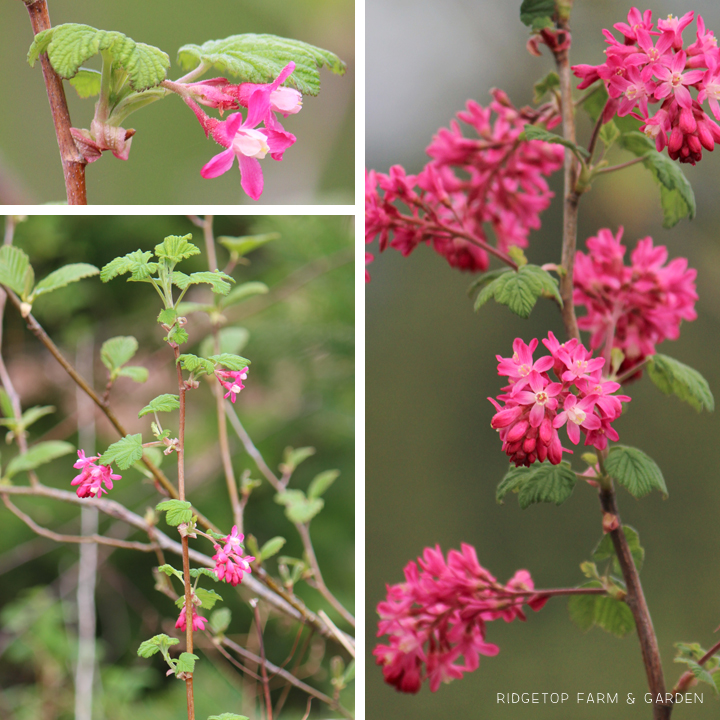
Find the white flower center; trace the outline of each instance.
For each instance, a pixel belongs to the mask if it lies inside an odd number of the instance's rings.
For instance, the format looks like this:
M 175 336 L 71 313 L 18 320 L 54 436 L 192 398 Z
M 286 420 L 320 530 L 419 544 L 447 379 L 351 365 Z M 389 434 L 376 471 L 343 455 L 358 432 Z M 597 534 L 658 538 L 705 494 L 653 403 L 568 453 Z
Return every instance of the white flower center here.
M 574 424 L 581 425 L 585 421 L 586 417 L 586 413 L 582 410 L 576 407 L 575 407 L 568 410 L 568 417 Z
M 232 388 L 231 386 L 231 392 L 235 393 L 239 393 L 240 392 L 242 388 L 236 384 L 233 384 Z
M 232 145 L 234 151 L 249 157 L 260 159 L 264 158 L 269 151 L 269 147 L 267 143 L 267 136 L 261 131 L 254 129 L 240 129 L 235 136 Z

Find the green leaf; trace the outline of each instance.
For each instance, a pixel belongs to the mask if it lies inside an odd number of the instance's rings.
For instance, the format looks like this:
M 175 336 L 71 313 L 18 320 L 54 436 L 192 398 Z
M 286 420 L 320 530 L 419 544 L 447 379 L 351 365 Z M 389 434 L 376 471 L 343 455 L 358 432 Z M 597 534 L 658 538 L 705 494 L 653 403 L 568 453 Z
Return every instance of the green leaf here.
M 283 473 L 293 473 L 297 466 L 316 453 L 315 447 L 303 447 L 295 449 L 291 447 L 287 447 L 284 451 L 283 462 L 280 468 Z
M 293 523 L 308 523 L 321 511 L 324 506 L 324 500 L 317 498 L 306 498 L 301 490 L 286 490 L 276 495 L 274 500 L 279 504 L 286 506 L 285 514 Z
M 509 490 L 518 493 L 518 502 L 523 510 L 532 504 L 540 502 L 550 502 L 560 505 L 570 496 L 574 488 L 577 478 L 569 463 L 565 462 L 555 465 L 544 463 L 536 463 L 529 467 L 521 467 L 511 468 L 498 486 L 496 493 L 496 499 L 500 503 Z
M 217 364 L 231 371 L 238 371 L 242 370 L 250 365 L 252 362 L 240 356 L 228 353 L 220 353 L 222 354 L 210 356 L 209 360 L 213 361 Z
M 99 274 L 99 269 L 92 265 L 84 263 L 76 263 L 67 265 L 51 273 L 37 284 L 28 301 L 32 302 L 33 298 L 66 286 L 81 279 Z
M 249 720 L 248 716 L 243 716 L 232 713 L 222 713 L 221 715 L 217 715 L 209 716 L 207 720 Z
M 560 86 L 559 74 L 553 70 L 546 75 L 534 84 L 534 93 L 533 102 L 536 104 L 540 103 L 544 96 Z
M 181 524 L 190 522 L 193 515 L 190 502 L 177 499 L 172 499 L 160 502 L 156 506 L 156 510 L 162 511 L 166 511 L 166 521 L 168 525 L 177 526 Z
M 635 625 L 631 610 L 626 603 L 605 595 L 572 595 L 568 607 L 571 619 L 581 630 L 588 631 L 594 624 L 606 631 L 619 637 L 623 637 L 634 630 Z M 601 583 L 594 581 L 585 584 L 580 587 L 601 587 Z
M 228 249 L 235 259 L 245 255 L 271 241 L 280 239 L 280 233 L 267 233 L 258 235 L 237 237 L 223 236 L 218 237 L 218 242 Z
M 674 662 L 682 663 L 687 665 L 689 669 L 697 680 L 704 682 L 710 685 L 717 694 L 718 690 L 714 677 L 708 671 L 697 662 L 689 658 L 675 657 Z
M 183 573 L 175 568 L 168 564 L 165 564 L 158 567 L 158 571 L 162 572 L 170 577 L 174 576 L 180 580 L 180 581 L 184 581 Z
M 179 639 L 169 637 L 163 633 L 152 638 L 143 642 L 138 649 L 137 654 L 142 657 L 148 658 L 160 651 L 167 653 L 168 648 L 179 643 Z
M 615 479 L 629 491 L 636 498 L 642 497 L 657 489 L 667 498 L 668 493 L 661 470 L 651 458 L 639 449 L 620 445 L 615 445 L 610 450 L 605 465 L 608 474 Z
M 499 303 L 507 306 L 520 317 L 528 318 L 540 295 L 552 297 L 562 306 L 562 301 L 559 293 L 557 281 L 547 272 L 538 266 L 528 264 L 519 268 L 517 272 L 507 271 L 500 273 L 481 290 L 475 302 L 476 311 L 492 297 Z
M 10 417 L 0 418 L 0 426 L 7 427 L 17 433 L 22 432 L 39 419 L 56 411 L 54 406 L 35 406 L 25 411 L 19 419 L 12 415 L 12 407 Z
M 147 279 L 152 275 L 157 272 L 157 263 L 149 262 L 154 253 L 148 251 L 144 252 L 140 249 L 121 257 L 116 258 L 102 268 L 100 276 L 102 282 L 107 282 L 117 276 L 131 272 L 131 281 L 139 281 Z
M 618 139 L 621 134 L 616 124 L 611 120 L 602 126 L 599 132 L 599 136 L 603 143 L 606 149 L 610 148 Z
M 550 143 L 563 145 L 571 150 L 582 163 L 589 158 L 589 154 L 587 150 L 562 137 L 537 126 L 526 124 L 523 134 L 519 137 L 529 141 L 534 140 L 538 140 Z
M 674 394 L 700 412 L 703 408 L 709 411 L 714 411 L 714 398 L 708 383 L 702 375 L 692 368 L 670 357 L 660 354 L 656 354 L 650 358 L 648 366 L 648 373 L 653 383 L 665 394 Z
M 111 338 L 103 343 L 101 350 L 101 359 L 106 368 L 112 372 L 118 369 L 132 358 L 138 350 L 138 341 L 132 336 L 119 336 Z
M 197 375 L 204 373 L 210 375 L 214 373 L 215 364 L 210 360 L 190 354 L 183 354 L 178 357 L 182 368 Z
M 200 658 L 195 654 L 184 652 L 180 654 L 175 667 L 176 674 L 182 672 L 191 673 L 194 671 L 195 661 Z
M 189 336 L 187 332 L 184 328 L 175 325 L 169 332 L 166 340 L 176 343 L 178 345 L 184 344 L 189 341 Z
M 529 469 L 525 467 L 511 467 L 498 485 L 496 492 L 496 500 L 499 504 L 503 504 L 503 500 L 506 494 L 511 491 L 516 492 L 522 484 L 527 478 Z
M 202 63 L 209 64 L 223 73 L 239 76 L 243 82 L 260 83 L 271 83 L 291 60 L 297 67 L 284 84 L 296 88 L 304 95 L 318 95 L 320 88 L 319 70 L 324 66 L 336 74 L 344 74 L 347 66 L 335 54 L 300 41 L 264 34 L 241 34 L 219 40 L 209 41 L 200 46 L 192 44 L 185 45 L 178 50 L 178 63 L 188 72 Z
M 191 568 L 189 572 L 190 572 L 191 577 L 195 578 L 201 576 L 206 576 L 213 580 L 214 582 L 218 582 L 218 578 L 216 574 L 212 569 L 204 567 L 199 568 Z
M 172 307 L 163 309 L 159 314 L 158 313 L 157 322 L 162 325 L 172 326 L 175 322 L 178 316 L 178 312 L 175 308 Z
M 220 300 L 220 308 L 225 308 L 243 301 L 255 295 L 268 293 L 269 289 L 267 285 L 261 282 L 246 282 L 232 289 L 228 295 Z
M 622 135 L 621 140 L 622 147 L 637 156 L 643 158 L 643 163 L 651 172 L 656 182 L 660 185 L 661 197 L 661 204 L 664 216 L 663 226 L 667 228 L 673 227 L 684 217 L 694 218 L 696 213 L 696 204 L 693 190 L 689 182 L 680 168 L 679 164 L 673 161 L 666 155 L 657 151 L 653 142 L 641 132 L 630 132 Z
M 475 279 L 470 285 L 468 289 L 468 295 L 471 296 L 473 292 L 487 285 L 502 275 L 513 271 L 508 267 L 505 267 L 487 272 Z M 491 294 L 487 299 L 492 296 Z M 474 308 L 478 310 L 478 307 Z
M 80 68 L 77 73 L 69 82 L 75 89 L 81 98 L 88 98 L 99 94 L 101 89 L 101 84 L 102 74 L 98 71 L 86 68 Z
M 170 412 L 174 410 L 179 409 L 180 405 L 179 400 L 179 396 L 171 394 L 163 394 L 155 398 L 138 413 L 138 417 L 142 417 L 150 413 L 161 412 Z
M 240 352 L 245 346 L 249 339 L 249 331 L 241 327 L 222 328 L 219 332 L 219 337 L 220 353 L 234 355 Z M 214 351 L 215 344 L 213 335 L 208 335 L 201 343 L 199 351 L 201 356 L 206 357 L 212 354 Z
M 194 255 L 200 254 L 200 249 L 188 241 L 193 238 L 191 233 L 184 236 L 175 236 L 173 235 L 166 237 L 162 243 L 155 246 L 154 251 L 155 255 L 159 258 L 163 258 L 175 263 Z
M 223 600 L 221 596 L 213 590 L 198 587 L 195 591 L 195 593 L 200 601 L 203 608 L 209 610 L 219 601 Z
M 199 272 L 189 275 L 175 270 L 172 274 L 172 281 L 179 289 L 184 290 L 191 285 L 196 284 L 210 284 L 213 292 L 218 294 L 227 295 L 230 289 L 230 284 L 235 282 L 233 278 L 220 271 L 208 272 Z
M 278 536 L 265 542 L 260 550 L 260 555 L 259 559 L 263 562 L 278 553 L 286 543 L 286 539 L 282 537 Z
M 74 24 L 62 24 L 41 32 L 35 38 L 28 52 L 28 61 L 32 67 L 41 53 L 46 52 L 53 68 L 62 78 L 70 79 L 78 73 L 83 62 L 97 54 L 104 51 L 111 55 L 115 63 L 126 71 L 133 89 L 139 92 L 158 85 L 166 78 L 170 63 L 168 55 L 156 47 L 136 42 L 119 32 L 108 32 L 96 29 L 86 25 Z
M 617 560 L 611 534 L 605 534 L 595 549 L 592 556 L 596 562 L 600 562 L 612 558 L 614 570 L 617 574 L 622 574 Z M 624 524 L 623 529 L 627 542 L 630 551 L 638 572 L 642 569 L 645 554 L 645 550 L 640 544 L 639 535 L 635 529 Z
M 219 634 L 225 632 L 229 626 L 231 619 L 231 611 L 227 608 L 223 607 L 213 611 L 209 619 L 209 623 L 210 627 L 215 634 Z
M 537 21 L 541 21 L 546 18 L 551 20 L 556 10 L 555 0 L 523 0 L 520 10 L 520 18 L 522 23 L 528 26 L 532 26 Z
M 117 374 L 118 377 L 127 377 L 138 383 L 143 383 L 147 381 L 149 376 L 149 372 L 147 368 L 139 366 L 128 366 L 118 369 Z
M 97 462 L 100 464 L 108 465 L 114 461 L 121 470 L 125 470 L 141 459 L 143 453 L 142 442 L 142 435 L 139 433 L 132 435 L 128 435 L 110 446 L 107 449 Z
M 34 280 L 34 273 L 29 261 L 27 254 L 15 246 L 9 245 L 3 245 L 0 249 L 0 284 L 5 285 L 19 295 L 24 301 L 30 294 Z
M 317 475 L 311 482 L 308 488 L 307 494 L 308 498 L 317 498 L 323 495 L 338 477 L 341 472 L 338 470 L 328 470 Z
M 62 441 L 49 441 L 39 443 L 29 448 L 27 453 L 17 456 L 11 460 L 5 472 L 5 477 L 10 478 L 19 472 L 31 470 L 48 463 L 58 458 L 73 452 L 75 448 L 72 444 Z

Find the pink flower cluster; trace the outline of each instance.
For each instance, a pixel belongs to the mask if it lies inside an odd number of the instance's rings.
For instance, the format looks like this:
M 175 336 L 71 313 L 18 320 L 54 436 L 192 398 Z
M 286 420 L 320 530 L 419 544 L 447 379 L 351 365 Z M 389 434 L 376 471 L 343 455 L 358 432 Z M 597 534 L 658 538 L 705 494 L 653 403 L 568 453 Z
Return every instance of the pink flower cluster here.
M 498 355 L 498 375 L 508 377 L 510 383 L 497 399 L 505 403 L 504 408 L 494 398 L 488 398 L 497 410 L 490 425 L 498 431 L 503 444 L 502 449 L 516 466 L 529 466 L 537 460 L 558 464 L 562 461 L 562 452 L 572 452 L 563 447 L 557 430 L 565 424 L 569 440 L 577 446 L 582 432 L 586 435 L 585 445 L 592 445 L 599 449 L 606 449 L 608 438 L 616 442 L 619 436 L 610 424 L 622 414 L 622 402 L 630 402 L 630 397 L 611 395 L 621 387 L 618 383 L 603 380 L 601 373 L 606 360 L 594 357 L 576 338 L 561 344 L 551 331 L 543 343 L 551 354 L 534 361 L 533 354 L 538 345 L 538 339 L 533 339 L 528 346 L 519 338 L 514 341 L 512 358 L 503 358 Z M 552 382 L 549 373 L 551 369 L 560 382 Z
M 71 483 L 72 486 L 78 486 L 76 492 L 77 496 L 81 498 L 92 497 L 101 497 L 113 488 L 113 481 L 121 479 L 120 475 L 113 474 L 110 465 L 97 465 L 96 462 L 100 456 L 95 456 L 86 458 L 83 450 L 78 450 L 78 456 L 79 460 L 73 465 L 74 468 L 81 469 L 81 473 L 74 478 Z
M 247 378 L 249 368 L 247 367 L 239 371 L 227 371 L 216 369 L 215 374 L 219 381 L 228 392 L 223 396 L 226 400 L 229 396 L 232 403 L 234 403 L 240 391 L 245 387 L 243 383 Z
M 461 544 L 461 551 L 450 550 L 446 561 L 439 546 L 424 549 L 422 558 L 408 563 L 404 570 L 405 582 L 387 587 L 387 598 L 376 606 L 379 616 L 378 637 L 389 634 L 389 645 L 378 645 L 373 652 L 377 664 L 382 666 L 385 681 L 403 692 L 417 693 L 425 680 L 429 681 L 431 691 L 436 691 L 442 682 L 448 682 L 476 669 L 479 664 L 479 655 L 494 656 L 499 652 L 498 646 L 485 642 L 486 622 L 501 618 L 509 623 L 516 618 L 526 620 L 521 605 L 526 604 L 537 611 L 545 604 L 547 596 L 533 594 L 534 584 L 527 570 L 519 570 L 507 585 L 502 585 L 478 562 L 475 550 L 471 545 Z
M 688 268 L 686 258 L 677 258 L 668 263 L 668 252 L 664 246 L 654 246 L 651 236 L 640 240 L 630 256 L 630 266 L 624 264 L 625 247 L 620 242 L 623 232 L 622 226 L 615 237 L 609 229 L 601 229 L 596 236 L 587 239 L 588 254 L 577 252 L 574 273 L 574 303 L 586 307 L 588 314 L 578 320 L 579 328 L 591 332 L 590 347 L 595 350 L 602 349 L 607 359 L 613 347 L 621 349 L 625 356 L 622 369 L 627 370 L 655 352 L 656 345 L 666 339 L 677 339 L 682 320 L 694 320 L 697 316 L 694 308 L 697 297 L 695 281 L 697 271 Z
M 297 141 L 295 136 L 284 129 L 274 113 L 280 113 L 285 116 L 299 112 L 302 106 L 300 93 L 293 89 L 280 87 L 295 69 L 295 62 L 290 62 L 272 83 L 229 85 L 223 77 L 181 86 L 183 98 L 196 115 L 206 134 L 226 149 L 211 159 L 201 170 L 203 178 L 214 178 L 230 170 L 236 157 L 240 169 L 242 189 L 256 201 L 262 194 L 264 180 L 259 160 L 269 154 L 273 159 L 281 161 L 285 150 Z M 248 108 L 245 119 L 240 112 L 232 113 L 223 121 L 207 116 L 195 101 L 223 110 L 243 105 Z M 261 123 L 265 124 L 261 129 L 256 128 Z
M 250 563 L 256 559 L 251 556 L 242 556 L 242 542 L 245 536 L 239 532 L 237 526 L 233 526 L 231 534 L 225 537 L 222 541 L 223 545 L 213 544 L 216 552 L 212 559 L 216 562 L 214 570 L 220 580 L 235 586 L 241 583 L 244 573 L 251 573 Z
M 578 88 L 585 88 L 602 78 L 610 98 L 602 116 L 605 123 L 616 114 L 621 117 L 629 114 L 643 121 L 641 130 L 654 140 L 658 151 L 667 147 L 669 156 L 682 162 L 694 164 L 701 159 L 703 147 L 711 152 L 720 140 L 720 126 L 705 113 L 701 103 L 707 100 L 715 118 L 720 120 L 720 52 L 713 31 L 706 31 L 702 17 L 698 16 L 695 42 L 685 48 L 682 33 L 695 17 L 692 10 L 679 18 L 670 16 L 666 19 L 659 19 L 655 30 L 650 9 L 642 13 L 636 8 L 631 8 L 627 22 L 613 25 L 624 37 L 620 43 L 608 29 L 603 30 L 608 47 L 605 51 L 607 61 L 599 66 L 583 65 L 573 66 L 573 72 L 583 80 Z M 661 103 L 660 108 L 650 116 L 649 104 Z M 698 95 L 693 99 L 689 89 L 694 88 Z
M 539 141 L 518 140 L 527 123 L 541 123 L 553 128 L 560 120 L 556 106 L 550 103 L 535 110 L 530 108 L 516 109 L 504 92 L 494 89 L 492 104 L 487 108 L 468 100 L 466 110 L 458 113 L 450 128 L 441 128 L 426 150 L 432 159 L 418 175 L 408 175 L 401 166 L 393 166 L 387 174 L 366 170 L 365 212 L 366 216 L 366 244 L 378 239 L 381 253 L 389 246 L 408 256 L 421 242 L 430 245 L 454 267 L 474 272 L 487 270 L 489 241 L 484 226 L 489 223 L 495 236 L 495 247 L 504 254 L 511 245 L 526 247 L 529 230 L 540 227 L 539 213 L 547 208 L 553 195 L 544 179 L 563 165 L 563 147 Z M 469 126 L 477 136 L 466 138 L 459 122 Z M 406 205 L 410 214 L 403 214 L 396 202 Z M 366 253 L 366 264 L 372 260 L 372 254 Z
M 192 627 L 193 631 L 205 630 L 205 624 L 208 622 L 207 618 L 200 616 L 193 606 L 192 613 Z M 185 631 L 187 627 L 186 611 L 184 603 L 183 607 L 177 620 L 175 626 L 178 629 Z

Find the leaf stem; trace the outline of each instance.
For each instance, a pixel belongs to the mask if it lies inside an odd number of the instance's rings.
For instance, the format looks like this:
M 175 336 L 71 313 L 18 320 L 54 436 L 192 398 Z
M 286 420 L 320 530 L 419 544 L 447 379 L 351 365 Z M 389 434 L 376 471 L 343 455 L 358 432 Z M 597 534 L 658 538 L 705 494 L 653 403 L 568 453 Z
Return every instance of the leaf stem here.
M 71 122 L 62 80 L 52 67 L 46 53 L 42 53 L 40 60 L 61 158 L 68 205 L 87 205 L 85 179 L 85 169 L 86 161 L 78 149 L 71 133 Z M 50 29 L 51 25 L 46 0 L 36 0 L 32 2 L 24 0 L 28 11 L 34 35 L 44 30 Z
M 629 161 L 616 165 L 598 169 L 594 171 L 596 175 L 614 172 L 631 166 L 639 163 L 645 160 L 645 156 L 641 156 L 633 159 Z

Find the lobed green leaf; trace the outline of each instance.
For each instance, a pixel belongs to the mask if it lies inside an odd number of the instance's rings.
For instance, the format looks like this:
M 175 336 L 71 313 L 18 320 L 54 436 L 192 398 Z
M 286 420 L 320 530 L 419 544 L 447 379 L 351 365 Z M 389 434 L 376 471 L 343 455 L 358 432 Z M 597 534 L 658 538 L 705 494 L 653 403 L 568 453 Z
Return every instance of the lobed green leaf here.
M 34 282 L 34 273 L 27 254 L 15 246 L 9 245 L 3 245 L 0 249 L 0 284 L 5 285 L 19 295 L 25 301 L 31 293 Z
M 689 366 L 662 354 L 656 354 L 650 360 L 648 366 L 648 373 L 653 383 L 665 394 L 674 394 L 684 401 L 688 403 L 699 412 L 703 409 L 714 412 L 714 398 L 707 381 L 700 373 Z
M 612 634 L 622 637 L 631 632 L 635 626 L 632 612 L 625 602 L 618 600 L 606 595 L 574 595 L 569 599 L 568 608 L 571 619 L 581 630 L 586 631 L 595 625 Z M 601 582 L 592 581 L 580 587 L 602 587 Z
M 139 366 L 128 366 L 118 369 L 117 374 L 118 377 L 127 377 L 138 383 L 143 383 L 147 381 L 149 376 L 149 372 L 147 368 Z
M 117 276 L 124 274 L 131 273 L 130 280 L 135 281 L 145 280 L 157 272 L 157 263 L 150 262 L 150 258 L 153 256 L 153 252 L 138 250 L 121 257 L 116 258 L 102 268 L 100 276 L 102 282 L 107 282 Z
M 311 482 L 308 488 L 307 494 L 308 498 L 317 498 L 322 496 L 338 477 L 341 471 L 335 469 L 331 470 L 325 471 L 317 475 Z
M 279 504 L 284 505 L 286 509 L 285 514 L 292 522 L 301 524 L 310 522 L 324 507 L 324 501 L 319 498 L 306 498 L 303 492 L 299 490 L 292 489 L 283 491 L 275 496 L 275 501 Z
M 271 241 L 279 239 L 281 237 L 279 233 L 267 233 L 258 235 L 237 237 L 223 236 L 218 238 L 219 243 L 228 249 L 235 258 L 241 257 Z
M 575 473 L 567 462 L 561 462 L 558 466 L 545 462 L 533 464 L 529 467 L 512 467 L 499 484 L 496 493 L 496 499 L 500 504 L 506 494 L 511 491 L 518 493 L 518 501 L 521 508 L 525 509 L 532 504 L 543 502 L 550 502 L 560 505 L 572 494 L 577 478 Z
M 163 258 L 175 263 L 194 255 L 200 254 L 200 249 L 196 246 L 188 241 L 192 239 L 192 234 L 189 233 L 184 236 L 176 236 L 172 235 L 165 238 L 162 243 L 155 246 L 154 251 L 155 255 L 159 258 Z
M 182 368 L 197 375 L 204 373 L 211 375 L 214 373 L 215 365 L 213 362 L 205 358 L 199 357 L 192 354 L 181 354 L 178 360 L 180 363 Z
M 179 409 L 180 405 L 179 400 L 179 396 L 171 394 L 163 394 L 156 397 L 138 413 L 138 417 L 142 417 L 150 413 L 161 412 L 170 412 L 174 410 Z
M 138 347 L 138 342 L 136 338 L 132 336 L 118 336 L 109 339 L 102 344 L 101 349 L 101 359 L 106 368 L 112 372 L 118 369 L 130 360 L 136 354 Z
M 192 519 L 193 514 L 190 502 L 177 499 L 171 499 L 160 502 L 156 506 L 156 510 L 162 511 L 166 511 L 166 521 L 168 525 L 175 526 L 185 523 L 189 523 Z
M 620 445 L 611 447 L 605 462 L 605 467 L 609 475 L 615 479 L 629 491 L 634 497 L 639 498 L 644 496 L 655 490 L 659 490 L 667 498 L 668 492 L 661 470 L 651 458 L 639 449 Z
M 114 461 L 121 470 L 125 470 L 142 458 L 143 451 L 142 444 L 142 435 L 139 433 L 132 435 L 128 435 L 109 446 L 105 452 L 98 460 L 98 464 L 108 465 Z
M 172 283 L 182 290 L 187 289 L 190 285 L 199 284 L 210 284 L 213 292 L 222 295 L 227 295 L 230 290 L 230 283 L 236 282 L 232 277 L 220 271 L 208 272 L 197 272 L 190 275 L 177 271 L 172 272 Z
M 225 632 L 229 626 L 231 619 L 231 612 L 229 608 L 224 607 L 213 611 L 209 619 L 209 626 L 215 634 L 219 634 Z
M 242 370 L 250 365 L 252 362 L 240 356 L 228 353 L 220 353 L 222 354 L 210 356 L 209 361 L 210 360 L 230 371 L 238 371 Z
M 66 286 L 81 279 L 99 274 L 100 270 L 96 267 L 92 265 L 84 263 L 78 263 L 65 266 L 51 273 L 37 284 L 28 299 L 30 303 L 36 297 Z
M 80 68 L 75 76 L 69 80 L 70 84 L 74 87 L 80 97 L 84 99 L 100 94 L 101 89 L 102 75 L 99 71 L 87 68 Z
M 211 610 L 216 603 L 223 600 L 221 596 L 213 590 L 197 587 L 195 593 L 200 601 L 203 609 Z
M 137 654 L 142 657 L 148 658 L 150 657 L 159 651 L 167 652 L 168 648 L 179 643 L 179 639 L 169 637 L 163 633 L 152 638 L 141 643 L 138 649 Z
M 617 574 L 621 574 L 621 570 L 616 555 L 611 535 L 605 534 L 594 550 L 592 557 L 597 563 L 613 557 L 613 566 L 614 570 Z M 640 544 L 639 535 L 635 529 L 627 525 L 623 525 L 623 530 L 630 551 L 638 572 L 642 569 L 645 555 L 645 550 Z
M 199 659 L 197 655 L 183 651 L 180 655 L 176 663 L 175 668 L 176 674 L 180 672 L 192 673 L 194 671 L 195 661 Z

